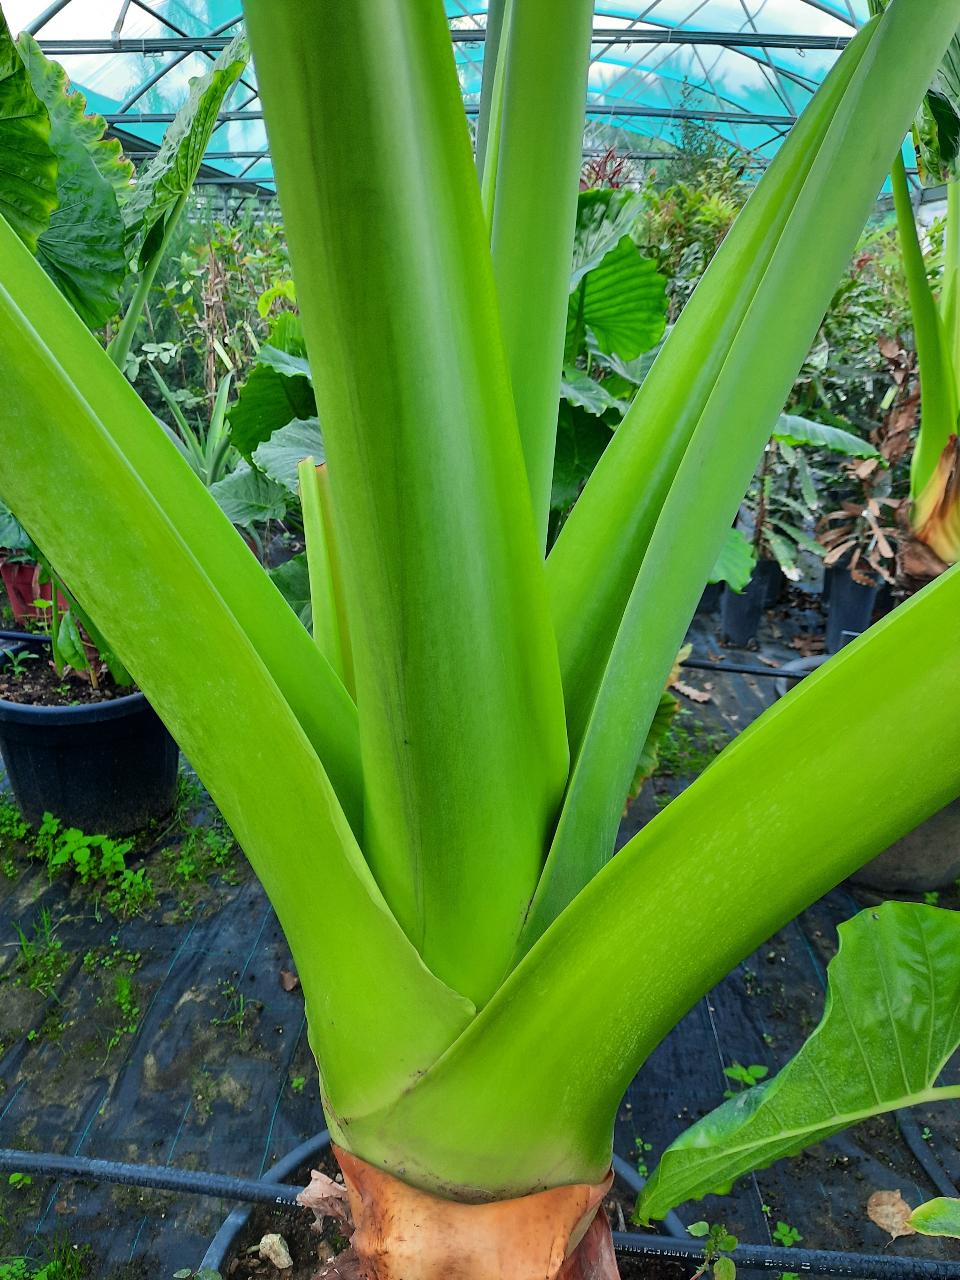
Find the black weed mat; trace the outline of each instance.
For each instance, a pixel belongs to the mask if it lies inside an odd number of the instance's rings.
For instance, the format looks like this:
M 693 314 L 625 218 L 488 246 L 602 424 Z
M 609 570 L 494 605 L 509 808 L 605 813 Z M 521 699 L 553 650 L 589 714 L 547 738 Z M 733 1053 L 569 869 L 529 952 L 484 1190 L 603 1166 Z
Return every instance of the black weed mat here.
M 282 974 L 290 968 L 290 953 L 263 894 L 240 858 L 231 875 L 216 875 L 188 902 L 169 886 L 145 916 L 119 922 L 74 881 L 48 880 L 44 869 L 13 857 L 0 875 L 0 1145 L 257 1177 L 323 1123 L 299 990 L 286 990 Z M 822 1013 L 825 963 L 836 948 L 836 926 L 869 901 L 840 887 L 761 948 L 693 1009 L 648 1061 L 628 1092 L 617 1123 L 616 1151 L 651 1167 L 670 1139 L 740 1086 L 723 1072 L 736 1064 L 776 1071 L 800 1045 Z M 731 1196 L 684 1207 L 682 1219 L 721 1221 L 745 1243 L 780 1242 L 792 1227 L 806 1247 L 879 1252 L 887 1242 L 864 1212 L 871 1191 L 899 1188 L 911 1204 L 945 1192 L 960 1179 L 960 1110 L 954 1103 L 864 1125 L 739 1184 Z M 168 1280 L 176 1270 L 197 1265 L 229 1205 L 212 1199 L 50 1179 L 12 1185 L 0 1174 L 0 1254 L 39 1254 L 55 1237 L 91 1247 L 89 1276 L 112 1280 Z M 620 837 L 625 840 L 700 769 L 719 748 L 774 700 L 772 678 L 690 671 L 684 679 L 711 700 L 686 699 L 665 757 L 666 768 L 631 806 Z M 41 933 L 43 910 L 60 945 L 52 995 L 26 985 L 17 926 L 31 939 Z M 760 653 L 769 663 L 790 661 L 798 626 L 785 615 L 766 620 Z M 758 655 L 719 647 L 713 619 L 697 619 L 690 633 L 696 655 L 724 662 L 759 662 Z M 960 1248 L 912 1237 L 888 1247 L 897 1254 L 958 1259 Z M 172 865 L 169 834 L 144 862 Z M 677 946 L 698 946 L 698 939 L 680 937 Z

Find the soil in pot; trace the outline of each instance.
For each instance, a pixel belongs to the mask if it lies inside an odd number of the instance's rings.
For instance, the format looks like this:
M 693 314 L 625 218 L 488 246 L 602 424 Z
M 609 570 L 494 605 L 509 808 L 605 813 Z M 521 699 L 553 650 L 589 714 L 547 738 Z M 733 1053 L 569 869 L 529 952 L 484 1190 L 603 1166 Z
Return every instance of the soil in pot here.
M 313 1214 L 299 1207 L 289 1206 L 257 1205 L 254 1209 L 221 1273 L 225 1280 L 273 1280 L 282 1275 L 285 1280 L 313 1280 L 320 1266 L 331 1260 L 346 1244 L 328 1223 L 320 1235 L 312 1229 Z M 619 1257 L 621 1280 L 686 1280 L 696 1269 L 693 1265 L 687 1266 L 675 1260 Z M 638 1230 L 630 1222 L 636 1196 L 616 1182 L 604 1204 L 613 1231 Z M 260 1259 L 258 1246 L 264 1235 L 276 1233 L 282 1236 L 293 1260 L 293 1268 L 280 1272 L 270 1263 Z M 285 1181 L 292 1185 L 309 1185 L 311 1168 L 317 1168 L 331 1177 L 337 1177 L 340 1171 L 332 1154 L 328 1149 Z
M 64 707 L 103 702 L 125 696 L 135 691 L 132 686 L 117 686 L 106 669 L 98 674 L 98 688 L 94 689 L 89 679 L 85 676 L 69 670 L 60 676 L 45 655 L 20 654 L 17 670 L 8 666 L 0 669 L 0 699 L 22 705 Z

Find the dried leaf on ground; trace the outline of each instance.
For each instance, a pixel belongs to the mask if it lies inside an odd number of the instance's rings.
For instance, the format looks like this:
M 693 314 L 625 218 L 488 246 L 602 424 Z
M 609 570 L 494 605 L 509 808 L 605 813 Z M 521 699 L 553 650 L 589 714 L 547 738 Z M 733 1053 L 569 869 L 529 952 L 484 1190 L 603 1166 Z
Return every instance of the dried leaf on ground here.
M 699 703 L 706 703 L 712 701 L 712 695 L 709 689 L 699 689 L 677 679 L 672 687 L 678 692 L 692 701 Z
M 891 1239 L 916 1234 L 915 1228 L 909 1224 L 909 1219 L 912 1211 L 898 1189 L 893 1191 L 876 1191 L 867 1200 L 867 1215 L 874 1223 L 890 1235 Z
M 287 970 L 280 970 L 280 977 L 281 986 L 285 992 L 292 992 L 299 988 L 301 984 L 298 976 L 294 972 Z

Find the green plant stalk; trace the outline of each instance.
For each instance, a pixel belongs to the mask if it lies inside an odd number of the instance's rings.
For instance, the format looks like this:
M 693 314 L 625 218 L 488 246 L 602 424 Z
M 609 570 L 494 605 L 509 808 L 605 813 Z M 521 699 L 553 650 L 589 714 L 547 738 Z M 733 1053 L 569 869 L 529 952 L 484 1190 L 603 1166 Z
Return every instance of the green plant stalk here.
M 65 668 L 65 664 L 59 643 L 60 623 L 58 594 L 60 584 L 48 565 L 48 574 L 51 585 L 50 638 L 52 658 L 57 675 L 62 678 Z
M 911 308 L 920 375 L 922 402 L 921 425 L 911 463 L 911 498 L 914 502 L 927 484 L 951 435 L 957 429 L 958 395 L 956 371 L 952 363 L 945 327 L 929 284 L 917 230 L 902 153 L 898 152 L 892 166 L 891 177 L 903 262 Z
M 960 370 L 960 301 L 960 187 L 956 181 L 947 185 L 947 202 L 948 206 L 944 236 L 944 277 L 940 305 L 940 311 L 947 337 L 947 345 L 951 363 L 954 371 Z
M 563 527 L 547 561 L 547 577 L 561 666 L 572 751 L 579 746 L 620 622 L 667 493 L 729 349 L 738 334 L 841 97 L 870 46 L 877 25 L 867 25 L 848 46 L 793 129 L 721 245 Z
M 67 378 L 83 389 L 83 400 L 133 474 L 149 478 L 149 490 L 161 504 L 174 531 L 200 565 L 277 684 L 316 749 L 356 832 L 362 830 L 362 801 L 357 716 L 351 700 L 288 605 L 130 385 L 109 359 L 33 258 L 19 246 L 6 224 L 0 221 L 0 267 L 7 298 L 0 312 L 4 327 L 19 325 L 27 315 Z M 58 568 L 73 587 L 73 578 L 58 561 Z M 18 487 L 13 485 L 7 498 L 14 504 Z M 105 630 L 114 631 L 111 618 Z
M 92 407 L 98 369 L 128 385 L 6 224 L 0 221 L 0 327 L 6 336 L 0 352 L 0 379 L 4 388 L 0 435 L 0 487 L 53 560 L 83 608 L 109 628 L 111 642 L 198 772 L 243 847 L 275 908 L 305 985 L 311 1038 L 333 1113 L 394 1097 L 428 1066 L 469 1020 L 473 1007 L 431 975 L 383 902 L 317 754 L 265 664 L 203 565 L 177 531 L 171 507 L 147 484 L 158 477 L 133 467 Z M 189 482 L 184 505 L 205 513 L 208 496 L 154 419 L 135 423 L 160 443 Z M 64 351 L 53 352 L 49 330 L 37 328 L 37 312 L 60 315 L 82 369 L 72 377 Z M 29 316 L 12 299 L 8 286 L 19 264 L 32 287 Z M 54 291 L 49 312 L 37 303 L 46 287 Z M 291 612 L 312 653 L 316 648 Z M 246 561 L 266 577 L 245 549 Z M 286 616 L 275 606 L 272 622 Z
M 333 512 L 333 502 L 328 469 L 325 463 L 316 472 L 318 492 L 330 573 L 343 668 L 343 680 L 348 693 L 355 699 L 355 675 L 342 564 L 336 540 L 336 533 Z
M 838 104 L 734 340 L 730 343 L 658 518 L 618 632 L 575 763 L 556 834 L 524 933 L 523 945 L 528 945 L 612 853 L 621 807 L 672 666 L 700 594 L 779 413 L 883 181 L 887 163 L 874 147 L 853 150 L 848 139 L 870 121 L 871 138 L 888 140 L 891 153 L 908 126 L 915 104 L 910 85 L 919 88 L 953 33 L 954 10 L 947 1 L 924 19 L 922 39 L 912 38 L 909 56 L 903 55 L 907 24 L 917 16 L 901 3 L 886 12 Z M 682 383 L 688 371 L 678 363 L 673 376 Z
M 514 4 L 514 0 L 503 0 L 502 11 L 497 15 L 493 49 L 489 49 L 490 17 L 488 13 L 488 38 L 484 47 L 484 82 L 486 86 L 488 69 L 487 62 L 488 55 L 493 58 L 492 80 L 487 91 L 487 100 L 481 99 L 481 115 L 484 125 L 482 146 L 478 127 L 477 154 L 481 185 L 481 202 L 486 223 L 492 235 L 496 198 L 496 189 L 502 128 L 504 92 L 507 56 Z
M 380 0 L 349 7 L 308 0 L 295 5 L 250 0 L 244 8 L 258 69 L 330 472 L 336 539 L 347 589 L 364 773 L 364 852 L 391 908 L 432 971 L 479 1004 L 490 996 L 505 972 L 535 884 L 567 774 L 568 758 L 557 659 L 500 331 L 480 197 L 443 8 Z M 384 39 L 407 52 L 403 84 L 386 84 L 381 73 Z M 343 172 L 342 128 L 367 158 L 363 171 Z M 339 121 L 340 129 L 316 128 L 316 120 Z
M 957 796 L 960 786 L 955 764 L 960 746 L 960 665 L 949 642 L 931 646 L 930 636 L 950 636 L 960 609 L 960 569 L 955 567 L 849 646 L 741 733 L 696 781 L 626 845 L 547 930 L 449 1052 L 393 1107 L 350 1122 L 351 1149 L 403 1169 L 405 1179 L 435 1188 L 445 1181 L 509 1197 L 549 1185 L 599 1180 L 609 1167 L 614 1119 L 626 1088 L 642 1062 L 696 1000 L 776 930 L 866 861 Z
M 108 347 L 108 353 L 119 369 L 124 370 L 136 332 L 163 257 L 171 241 L 187 200 L 187 193 L 177 200 L 166 221 L 163 234 L 156 250 L 149 260 L 141 269 L 136 289 L 118 330 Z
M 481 87 L 481 97 L 476 136 L 476 161 L 479 179 L 483 180 L 490 135 L 491 114 L 493 109 L 494 91 L 497 70 L 500 65 L 500 50 L 506 10 L 513 0 L 489 0 L 486 18 Z
M 559 385 L 564 350 L 579 177 L 581 166 L 593 9 L 592 0 L 569 0 L 558 14 L 554 0 L 526 0 L 512 7 L 506 34 L 502 110 L 496 159 L 495 190 L 491 243 L 495 279 L 515 405 L 540 544 L 545 546 L 555 452 Z M 492 165 L 485 166 L 484 183 L 488 181 Z
M 313 457 L 302 460 L 298 467 L 299 490 L 304 529 L 312 611 L 314 640 L 338 676 L 344 679 L 344 666 L 340 630 L 333 584 L 329 550 L 326 542 L 317 466 Z

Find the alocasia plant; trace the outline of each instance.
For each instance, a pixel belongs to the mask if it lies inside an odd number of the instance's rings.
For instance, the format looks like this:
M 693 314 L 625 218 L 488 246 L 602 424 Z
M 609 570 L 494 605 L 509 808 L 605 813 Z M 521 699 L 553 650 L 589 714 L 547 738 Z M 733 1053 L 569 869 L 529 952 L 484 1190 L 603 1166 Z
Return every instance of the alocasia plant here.
M 544 546 L 566 325 L 592 3 L 531 0 L 493 5 L 498 68 L 486 91 L 483 204 L 441 2 L 248 0 L 246 9 L 289 240 L 327 463 L 309 553 L 336 557 L 351 674 L 338 675 L 329 617 L 311 640 L 191 469 L 13 231 L 0 221 L 0 491 L 104 630 L 209 787 L 274 902 L 302 980 L 325 1113 L 346 1173 L 361 1265 L 375 1277 L 530 1277 L 584 1275 L 588 1252 L 615 1274 L 599 1203 L 610 1163 L 613 1117 L 632 1073 L 694 1000 L 783 921 L 958 793 L 960 670 L 949 645 L 960 607 L 960 577 L 951 572 L 820 670 L 731 744 L 690 788 L 611 859 L 618 815 L 697 598 L 914 109 L 960 20 L 957 0 L 897 0 L 854 39 L 772 163 L 665 344 L 545 561 Z M 338 606 L 330 575 L 317 563 L 314 611 Z M 395 50 L 397 75 L 383 77 L 384 48 Z M 364 164 L 343 167 L 344 136 Z

